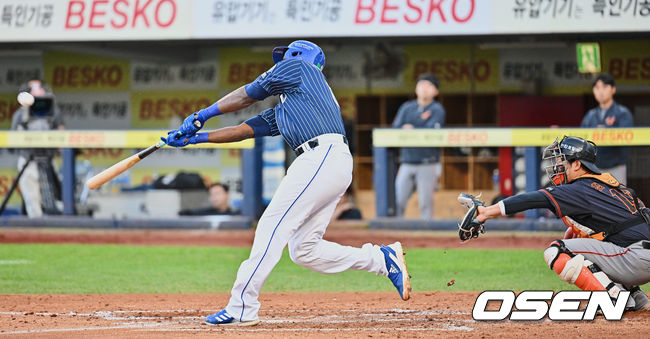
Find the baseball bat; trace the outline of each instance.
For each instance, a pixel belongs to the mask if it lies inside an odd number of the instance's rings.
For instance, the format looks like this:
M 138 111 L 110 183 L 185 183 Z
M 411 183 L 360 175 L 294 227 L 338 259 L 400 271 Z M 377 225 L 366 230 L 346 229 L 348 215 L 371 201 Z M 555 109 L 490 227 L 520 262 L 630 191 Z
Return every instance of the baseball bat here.
M 106 183 L 133 166 L 141 160 L 165 145 L 165 142 L 162 141 L 145 149 L 117 163 L 94 176 L 86 182 L 87 187 L 91 189 L 95 189 Z

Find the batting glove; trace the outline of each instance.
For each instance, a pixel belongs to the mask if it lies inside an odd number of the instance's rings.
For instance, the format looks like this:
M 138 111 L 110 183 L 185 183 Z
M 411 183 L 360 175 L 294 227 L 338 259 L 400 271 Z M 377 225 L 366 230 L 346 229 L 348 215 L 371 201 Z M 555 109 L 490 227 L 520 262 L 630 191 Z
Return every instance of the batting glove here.
M 165 142 L 167 145 L 175 147 L 182 147 L 186 146 L 190 144 L 197 144 L 197 135 L 195 134 L 188 137 L 183 135 L 179 136 L 179 130 L 173 130 L 168 132 L 167 138 L 161 137 L 161 140 Z
M 188 116 L 184 121 L 177 132 L 174 136 L 177 140 L 184 136 L 191 136 L 197 133 L 203 126 L 205 120 L 201 119 L 203 116 L 197 113 L 193 113 Z

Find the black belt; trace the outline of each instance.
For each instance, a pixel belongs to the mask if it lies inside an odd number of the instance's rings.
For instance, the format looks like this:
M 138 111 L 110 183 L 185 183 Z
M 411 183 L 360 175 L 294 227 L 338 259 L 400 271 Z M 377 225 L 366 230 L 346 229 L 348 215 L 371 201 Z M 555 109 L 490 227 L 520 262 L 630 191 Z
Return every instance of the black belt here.
M 309 149 L 313 149 L 319 146 L 319 142 L 318 137 L 317 137 L 313 139 L 306 142 L 306 143 L 309 148 Z M 296 154 L 296 156 L 300 156 L 302 154 L 306 151 L 302 144 L 297 148 L 294 150 Z M 346 136 L 342 135 L 341 134 L 342 140 L 347 146 L 348 142 Z

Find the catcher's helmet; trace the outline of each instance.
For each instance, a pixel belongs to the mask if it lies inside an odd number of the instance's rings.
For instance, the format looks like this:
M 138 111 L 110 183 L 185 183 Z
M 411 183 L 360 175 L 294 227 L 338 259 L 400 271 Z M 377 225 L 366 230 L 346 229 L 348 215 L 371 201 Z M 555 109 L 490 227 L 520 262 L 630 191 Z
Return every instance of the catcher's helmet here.
M 551 161 L 545 166 L 545 170 L 551 182 L 556 185 L 560 185 L 567 182 L 566 174 L 566 170 L 563 164 L 564 160 L 571 162 L 579 159 L 583 167 L 595 174 L 601 174 L 600 170 L 595 164 L 597 153 L 596 145 L 592 142 L 578 137 L 569 137 L 565 136 L 560 140 L 556 139 L 553 143 L 544 149 L 542 161 Z
M 272 52 L 272 57 L 275 64 L 285 59 L 296 58 L 312 63 L 321 70 L 325 63 L 325 54 L 319 46 L 309 41 L 303 40 L 297 40 L 286 46 L 275 47 Z

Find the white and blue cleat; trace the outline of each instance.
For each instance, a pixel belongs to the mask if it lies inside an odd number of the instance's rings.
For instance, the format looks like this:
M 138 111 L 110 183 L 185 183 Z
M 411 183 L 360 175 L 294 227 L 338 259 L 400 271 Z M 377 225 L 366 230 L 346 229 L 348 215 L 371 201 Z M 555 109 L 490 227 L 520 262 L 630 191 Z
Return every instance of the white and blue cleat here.
M 396 242 L 387 246 L 383 246 L 379 249 L 384 253 L 388 275 L 388 277 L 399 292 L 401 298 L 406 301 L 410 298 L 411 289 L 410 280 L 410 276 L 407 270 L 406 263 L 403 250 L 400 242 Z
M 256 325 L 260 322 L 259 319 L 254 320 L 250 321 L 241 321 L 237 320 L 233 317 L 228 314 L 225 309 L 217 313 L 209 315 L 205 318 L 205 322 L 209 324 L 220 325 L 228 324 L 229 325 L 248 326 L 252 326 Z

